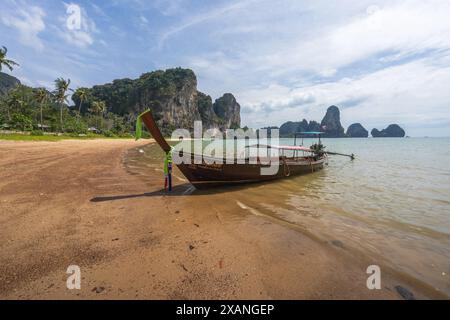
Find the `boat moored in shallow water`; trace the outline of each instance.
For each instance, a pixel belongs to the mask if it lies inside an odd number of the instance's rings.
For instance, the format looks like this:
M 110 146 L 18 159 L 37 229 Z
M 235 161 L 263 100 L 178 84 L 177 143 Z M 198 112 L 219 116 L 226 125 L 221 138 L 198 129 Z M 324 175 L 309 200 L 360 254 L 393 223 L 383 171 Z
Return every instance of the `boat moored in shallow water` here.
M 321 143 L 320 136 L 322 132 L 306 132 L 300 133 L 306 135 L 314 135 L 318 136 L 318 142 L 310 147 L 298 146 L 263 145 L 259 144 L 248 146 L 248 148 L 263 148 L 267 150 L 275 149 L 277 155 L 274 157 L 271 152 L 267 152 L 267 156 L 248 156 L 243 159 L 235 159 L 231 162 L 229 158 L 220 158 L 194 154 L 183 151 L 176 151 L 170 146 L 162 135 L 154 119 L 150 110 L 149 110 L 138 116 L 137 133 L 141 131 L 140 127 L 143 122 L 152 136 L 166 154 L 166 161 L 172 158 L 172 152 L 184 152 L 184 159 L 189 159 L 190 161 L 175 164 L 192 185 L 199 189 L 221 186 L 234 185 L 267 181 L 312 173 L 322 169 L 327 162 L 328 153 L 324 151 L 324 147 Z M 273 167 L 269 174 L 269 167 Z

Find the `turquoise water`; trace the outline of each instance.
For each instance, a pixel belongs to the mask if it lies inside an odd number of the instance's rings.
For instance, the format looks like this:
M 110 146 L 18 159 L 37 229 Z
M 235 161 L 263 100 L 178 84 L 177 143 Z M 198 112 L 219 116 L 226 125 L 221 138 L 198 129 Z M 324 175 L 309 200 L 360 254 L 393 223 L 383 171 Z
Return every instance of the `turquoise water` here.
M 280 180 L 275 182 L 210 192 L 211 197 L 217 198 L 218 210 L 223 210 L 225 204 L 235 211 L 242 207 L 251 208 L 250 212 L 273 217 L 296 225 L 315 237 L 328 242 L 339 240 L 349 252 L 364 256 L 375 264 L 388 267 L 450 296 L 450 138 L 412 138 L 398 139 L 394 138 L 370 139 L 322 139 L 329 151 L 356 154 L 356 159 L 352 161 L 345 157 L 330 156 L 329 164 L 324 170 L 308 175 Z M 146 150 L 146 154 L 160 151 L 154 144 Z M 293 139 L 282 139 L 280 144 L 293 144 Z M 309 146 L 313 140 L 307 140 L 304 145 Z

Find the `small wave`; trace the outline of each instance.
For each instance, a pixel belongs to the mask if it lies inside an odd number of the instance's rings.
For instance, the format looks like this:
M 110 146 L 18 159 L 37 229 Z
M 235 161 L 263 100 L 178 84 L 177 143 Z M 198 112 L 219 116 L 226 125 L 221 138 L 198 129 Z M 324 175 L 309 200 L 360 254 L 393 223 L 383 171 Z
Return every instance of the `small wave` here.
M 259 216 L 263 216 L 263 214 L 257 210 L 253 208 L 246 205 L 239 201 L 237 201 L 235 202 L 239 205 L 238 206 L 245 210 L 247 210 L 251 212 L 253 214 Z

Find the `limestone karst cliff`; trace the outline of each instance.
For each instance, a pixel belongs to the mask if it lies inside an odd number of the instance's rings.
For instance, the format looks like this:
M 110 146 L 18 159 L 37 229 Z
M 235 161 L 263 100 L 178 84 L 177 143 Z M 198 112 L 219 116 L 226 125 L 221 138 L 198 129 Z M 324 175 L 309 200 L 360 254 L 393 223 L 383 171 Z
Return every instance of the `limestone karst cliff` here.
M 347 137 L 356 138 L 367 138 L 369 133 L 368 132 L 360 123 L 354 123 L 349 126 L 346 133 Z
M 8 74 L 0 72 L 0 96 L 4 95 L 9 91 L 15 87 L 20 84 L 20 81 L 16 78 Z
M 228 92 L 213 102 L 211 97 L 197 90 L 197 79 L 193 71 L 189 69 L 175 68 L 174 69 L 160 70 L 143 74 L 140 78 L 134 80 L 130 79 L 120 79 L 104 85 L 97 85 L 87 90 L 92 100 L 104 100 L 109 111 L 132 119 L 149 107 L 152 111 L 164 134 L 169 135 L 175 128 L 193 129 L 194 121 L 203 120 L 203 129 L 214 128 L 224 129 L 240 127 L 240 106 L 233 95 Z M 82 104 L 82 112 L 88 110 L 91 102 L 87 101 Z M 80 106 L 80 98 L 74 93 L 73 97 L 76 107 Z
M 374 138 L 385 137 L 404 137 L 406 133 L 405 132 L 398 124 L 392 124 L 387 127 L 387 128 L 380 131 L 378 129 L 374 128 L 371 132 L 371 133 Z

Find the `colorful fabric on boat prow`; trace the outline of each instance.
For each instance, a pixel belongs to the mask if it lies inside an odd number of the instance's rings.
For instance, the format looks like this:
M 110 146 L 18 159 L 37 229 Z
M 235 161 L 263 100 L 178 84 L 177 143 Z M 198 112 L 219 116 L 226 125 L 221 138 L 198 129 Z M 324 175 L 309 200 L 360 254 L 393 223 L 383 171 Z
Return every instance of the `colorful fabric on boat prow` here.
M 172 190 L 172 156 L 173 147 L 170 147 L 170 150 L 165 153 L 163 168 L 165 179 L 164 189 L 166 190 L 168 186 L 168 191 Z M 136 124 L 135 139 L 138 140 L 143 137 L 142 136 L 142 122 L 143 122 L 142 118 L 146 113 L 151 112 L 149 109 L 143 112 L 144 113 L 139 114 L 136 120 Z
M 165 182 L 164 189 L 166 190 L 168 184 L 168 191 L 172 191 L 172 154 L 173 146 L 170 151 L 166 153 L 164 161 L 164 168 Z
M 147 110 L 138 115 L 137 119 L 136 120 L 135 140 L 137 141 L 138 140 L 141 138 L 142 138 L 142 116 L 148 112 L 151 112 L 150 109 L 147 109 Z
M 164 163 L 164 174 L 167 175 L 170 173 L 169 170 L 169 165 L 171 169 L 172 163 L 172 150 L 168 152 L 167 152 L 165 156 Z

